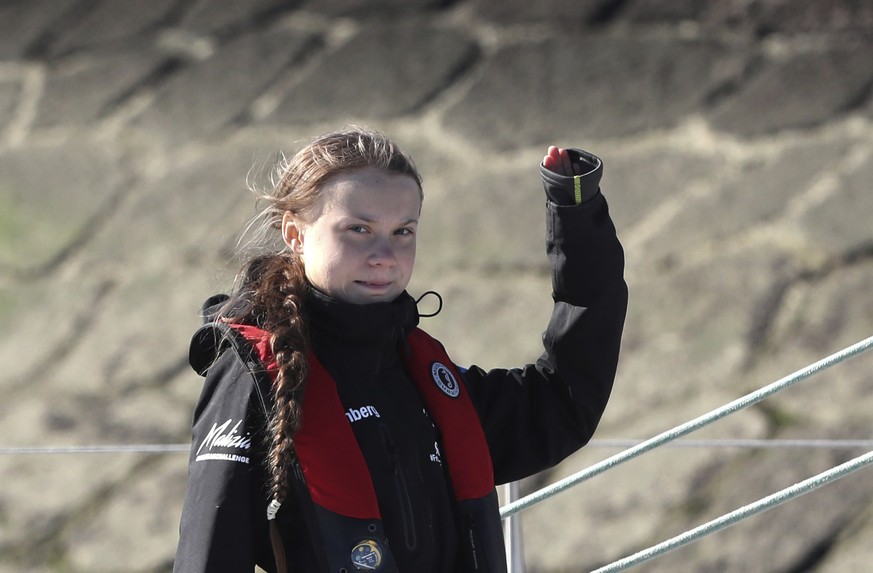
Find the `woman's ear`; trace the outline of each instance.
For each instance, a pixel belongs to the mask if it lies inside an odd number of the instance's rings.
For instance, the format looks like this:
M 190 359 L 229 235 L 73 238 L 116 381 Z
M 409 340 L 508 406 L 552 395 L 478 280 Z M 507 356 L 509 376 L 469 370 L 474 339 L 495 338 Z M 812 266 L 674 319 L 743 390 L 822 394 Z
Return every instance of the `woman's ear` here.
M 286 212 L 283 217 L 281 229 L 284 242 L 294 253 L 302 254 L 303 246 L 303 230 L 300 221 L 290 212 Z

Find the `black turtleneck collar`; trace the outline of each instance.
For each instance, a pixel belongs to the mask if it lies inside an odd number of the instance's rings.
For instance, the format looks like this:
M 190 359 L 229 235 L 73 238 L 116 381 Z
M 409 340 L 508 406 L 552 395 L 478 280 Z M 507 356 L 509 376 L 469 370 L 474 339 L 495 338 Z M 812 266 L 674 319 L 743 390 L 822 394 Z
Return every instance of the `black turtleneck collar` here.
M 314 342 L 322 337 L 348 344 L 381 345 L 388 339 L 397 339 L 401 332 L 408 331 L 418 325 L 419 317 L 416 301 L 405 291 L 392 301 L 366 304 L 355 304 L 339 301 L 315 289 L 310 289 L 306 300 L 309 328 Z
M 405 291 L 391 302 L 375 303 L 359 305 L 336 300 L 314 289 L 310 289 L 306 299 L 306 307 L 309 336 L 313 352 L 342 387 L 342 380 L 351 379 L 360 380 L 362 376 L 375 376 L 385 368 L 397 367 L 400 363 L 401 350 L 404 346 L 404 333 L 417 326 L 419 317 L 415 300 Z

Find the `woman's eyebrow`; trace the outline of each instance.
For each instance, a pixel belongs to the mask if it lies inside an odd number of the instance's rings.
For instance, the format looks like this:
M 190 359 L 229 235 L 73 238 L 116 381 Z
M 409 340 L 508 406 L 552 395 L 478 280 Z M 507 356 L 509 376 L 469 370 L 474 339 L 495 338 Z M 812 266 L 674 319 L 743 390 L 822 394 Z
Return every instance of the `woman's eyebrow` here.
M 349 215 L 345 218 L 359 220 L 368 223 L 373 223 L 378 222 L 378 218 L 376 217 L 364 214 L 358 214 L 354 215 Z M 418 224 L 420 219 L 417 217 L 412 217 L 400 223 L 401 225 Z

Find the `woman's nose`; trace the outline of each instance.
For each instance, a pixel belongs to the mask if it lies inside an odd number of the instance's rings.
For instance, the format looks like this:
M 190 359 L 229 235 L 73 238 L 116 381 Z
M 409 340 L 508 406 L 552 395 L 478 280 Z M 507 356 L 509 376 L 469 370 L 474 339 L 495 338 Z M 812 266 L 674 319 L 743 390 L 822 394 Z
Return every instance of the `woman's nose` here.
M 382 239 L 376 241 L 369 257 L 370 264 L 374 265 L 389 266 L 396 263 L 395 249 L 390 240 Z

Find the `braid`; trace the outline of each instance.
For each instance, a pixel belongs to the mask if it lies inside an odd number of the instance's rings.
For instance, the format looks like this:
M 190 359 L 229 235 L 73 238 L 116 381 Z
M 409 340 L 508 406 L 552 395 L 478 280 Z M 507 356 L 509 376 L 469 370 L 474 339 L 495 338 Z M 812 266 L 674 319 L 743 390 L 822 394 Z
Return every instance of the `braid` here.
M 302 411 L 300 400 L 306 384 L 309 345 L 303 301 L 308 285 L 300 260 L 289 252 L 254 257 L 243 272 L 240 296 L 248 300 L 246 314 L 255 318 L 259 326 L 270 333 L 270 345 L 279 368 L 274 383 L 274 408 L 268 423 L 269 447 L 265 462 L 269 477 L 269 492 L 272 499 L 282 502 L 288 494 L 288 471 L 294 456 L 293 437 L 300 428 Z
M 274 411 L 270 424 L 271 445 L 267 461 L 271 483 L 270 487 L 272 498 L 280 502 L 285 501 L 289 481 L 287 478 L 293 455 L 293 439 L 300 427 L 302 411 L 300 401 L 305 387 L 308 369 L 307 354 L 309 345 L 302 308 L 302 299 L 308 284 L 302 265 L 297 257 L 284 256 L 286 263 L 282 273 L 285 279 L 285 285 L 280 300 L 277 296 L 279 319 L 274 328 L 266 328 L 272 333 L 271 346 L 279 366 L 275 384 Z

